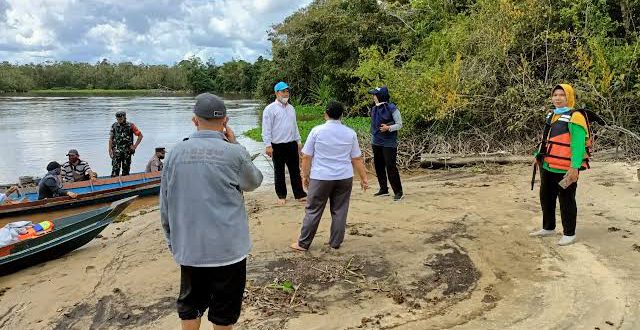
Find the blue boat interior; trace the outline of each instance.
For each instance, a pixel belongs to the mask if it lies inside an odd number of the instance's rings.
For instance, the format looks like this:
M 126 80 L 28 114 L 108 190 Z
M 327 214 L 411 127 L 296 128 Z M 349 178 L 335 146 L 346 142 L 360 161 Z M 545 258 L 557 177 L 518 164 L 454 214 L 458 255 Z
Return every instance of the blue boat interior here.
M 125 182 L 118 182 L 109 184 L 95 185 L 90 186 L 86 187 L 73 188 L 69 190 L 78 194 L 84 194 L 93 192 L 106 190 L 130 186 L 148 182 L 159 179 L 157 178 L 150 178 L 148 179 L 144 179 Z M 18 197 L 12 196 L 14 200 L 31 201 L 38 201 L 38 193 L 36 192 L 22 194 L 22 197 Z

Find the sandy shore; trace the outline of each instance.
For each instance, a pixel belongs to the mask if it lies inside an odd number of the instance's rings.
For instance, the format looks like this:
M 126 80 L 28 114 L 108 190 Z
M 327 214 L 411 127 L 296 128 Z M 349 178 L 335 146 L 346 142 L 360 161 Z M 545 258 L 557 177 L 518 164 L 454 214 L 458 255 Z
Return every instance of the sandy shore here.
M 537 193 L 529 190 L 530 168 L 515 166 L 420 172 L 404 180 L 406 199 L 394 204 L 390 197 L 381 199 L 355 188 L 350 211 L 348 233 L 342 248 L 335 252 L 327 248 L 329 222 L 327 212 L 311 250 L 305 254 L 291 252 L 287 247 L 297 236 L 303 213 L 303 206 L 292 201 L 284 207 L 274 207 L 274 196 L 269 188 L 246 195 L 254 244 L 248 267 L 249 280 L 242 317 L 237 325 L 239 329 L 640 329 L 640 185 L 636 177 L 636 165 L 617 163 L 595 163 L 593 169 L 582 175 L 578 192 L 579 213 L 576 244 L 566 247 L 556 246 L 557 238 L 532 239 L 527 236 L 528 231 L 541 225 Z M 167 250 L 161 230 L 157 205 L 133 212 L 130 219 L 109 226 L 98 239 L 62 258 L 0 278 L 0 329 L 175 329 L 180 326 L 174 307 L 178 290 L 179 272 Z M 296 288 L 294 294 L 277 287 L 285 281 L 292 281 Z

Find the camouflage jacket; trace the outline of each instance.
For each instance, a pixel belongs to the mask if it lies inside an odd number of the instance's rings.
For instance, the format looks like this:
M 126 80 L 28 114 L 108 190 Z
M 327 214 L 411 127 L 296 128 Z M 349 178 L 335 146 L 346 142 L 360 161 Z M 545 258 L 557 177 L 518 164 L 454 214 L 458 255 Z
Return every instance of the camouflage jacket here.
M 113 141 L 113 150 L 118 153 L 123 152 L 129 152 L 130 148 L 133 144 L 133 136 L 136 135 L 137 136 L 141 134 L 137 127 L 133 123 L 129 122 L 125 122 L 124 124 L 120 124 L 116 122 L 112 125 L 110 133 L 111 137 Z

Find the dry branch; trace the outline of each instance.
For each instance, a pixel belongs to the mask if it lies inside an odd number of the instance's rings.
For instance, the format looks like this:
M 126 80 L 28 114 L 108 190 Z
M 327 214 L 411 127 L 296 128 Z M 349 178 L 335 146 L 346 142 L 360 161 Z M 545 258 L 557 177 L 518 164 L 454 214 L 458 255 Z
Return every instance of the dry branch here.
M 506 153 L 484 153 L 486 154 L 464 155 L 423 154 L 421 157 L 420 162 L 422 167 L 432 168 L 437 167 L 457 167 L 481 164 L 502 164 L 525 163 L 531 163 L 533 158 L 530 156 L 516 156 Z

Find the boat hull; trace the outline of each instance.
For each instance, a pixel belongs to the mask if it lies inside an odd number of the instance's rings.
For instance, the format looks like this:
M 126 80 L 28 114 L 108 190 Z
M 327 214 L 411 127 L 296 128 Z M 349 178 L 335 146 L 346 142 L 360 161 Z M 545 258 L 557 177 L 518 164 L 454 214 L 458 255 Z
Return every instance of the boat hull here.
M 108 187 L 108 189 L 86 192 L 91 184 L 90 182 L 73 183 L 69 185 L 65 185 L 65 188 L 75 191 L 80 192 L 78 198 L 73 199 L 66 196 L 41 200 L 37 200 L 37 194 L 32 193 L 27 195 L 30 200 L 22 203 L 12 204 L 0 205 L 0 218 L 11 217 L 37 213 L 41 213 L 96 204 L 112 202 L 126 197 L 137 196 L 143 197 L 158 194 L 160 190 L 160 183 L 159 172 L 150 177 L 144 174 L 136 174 L 129 176 L 132 184 L 119 187 L 111 187 L 121 178 L 115 178 L 99 179 L 97 183 L 104 183 L 103 187 Z M 101 184 L 91 185 L 91 188 L 100 189 Z M 126 180 L 128 177 L 122 177 Z
M 54 231 L 37 238 L 19 242 L 3 248 L 0 252 L 7 255 L 0 257 L 0 275 L 5 275 L 44 262 L 55 259 L 72 251 L 90 242 L 112 222 L 137 197 L 130 197 L 113 203 L 109 206 L 65 218 L 54 220 Z

